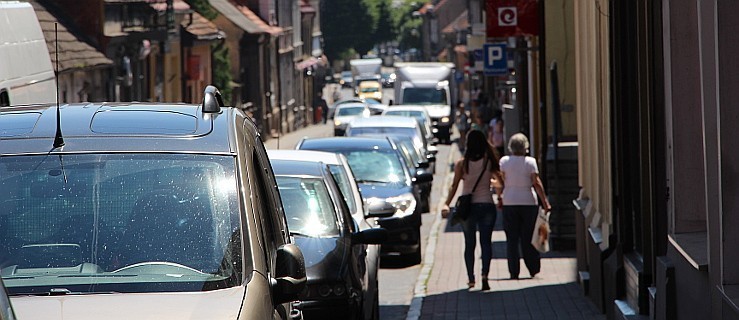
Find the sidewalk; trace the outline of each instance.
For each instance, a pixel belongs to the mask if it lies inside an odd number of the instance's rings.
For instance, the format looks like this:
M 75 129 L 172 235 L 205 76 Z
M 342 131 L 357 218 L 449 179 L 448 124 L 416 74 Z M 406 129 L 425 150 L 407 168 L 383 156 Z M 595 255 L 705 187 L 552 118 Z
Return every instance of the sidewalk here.
M 424 260 L 424 268 L 429 260 L 432 264 L 430 273 L 426 279 L 419 279 L 420 294 L 423 298 L 419 319 L 606 319 L 581 292 L 576 282 L 576 261 L 574 252 L 551 252 L 542 256 L 541 271 L 534 279 L 528 278 L 528 272 L 521 260 L 521 280 L 510 280 L 507 268 L 505 237 L 502 227 L 502 216 L 498 213 L 493 238 L 493 259 L 489 276 L 490 291 L 480 291 L 480 254 L 479 243 L 476 249 L 475 271 L 477 280 L 476 288 L 468 290 L 466 285 L 467 279 L 463 257 L 464 243 L 461 227 L 448 225 L 447 221 L 438 216 L 434 258 Z
M 328 137 L 333 136 L 333 123 L 329 121 L 325 124 L 315 124 L 284 134 L 280 137 L 271 138 L 264 143 L 267 149 L 294 149 L 296 144 L 304 137 L 316 138 L 319 137 Z

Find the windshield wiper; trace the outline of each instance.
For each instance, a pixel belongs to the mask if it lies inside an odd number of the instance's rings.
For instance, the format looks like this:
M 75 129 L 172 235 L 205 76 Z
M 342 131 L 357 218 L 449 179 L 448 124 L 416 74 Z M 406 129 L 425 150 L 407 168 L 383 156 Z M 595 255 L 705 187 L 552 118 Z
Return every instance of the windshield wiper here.
M 389 183 L 386 181 L 374 180 L 368 179 L 357 179 L 356 182 L 359 183 Z
M 48 291 L 44 291 L 28 293 L 10 293 L 9 296 L 53 296 L 74 295 L 78 295 L 99 294 L 114 294 L 120 292 L 110 291 L 102 291 L 80 292 L 73 292 L 66 288 L 52 288 Z

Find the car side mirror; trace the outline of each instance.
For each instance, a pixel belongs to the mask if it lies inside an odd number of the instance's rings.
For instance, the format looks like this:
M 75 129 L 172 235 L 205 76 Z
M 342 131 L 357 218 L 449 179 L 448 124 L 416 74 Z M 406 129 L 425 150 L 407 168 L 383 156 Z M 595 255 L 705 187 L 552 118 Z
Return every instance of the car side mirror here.
M 303 254 L 297 246 L 293 244 L 286 244 L 279 247 L 276 253 L 276 265 L 275 278 L 271 280 L 274 294 L 273 300 L 275 304 L 281 304 L 286 302 L 298 300 L 298 295 L 305 287 L 307 278 Z
M 388 237 L 388 233 L 386 229 L 382 228 L 373 228 L 357 232 L 352 234 L 352 244 L 381 244 L 386 241 Z
M 416 168 L 419 169 L 426 169 L 430 167 L 430 165 L 428 161 L 424 161 L 417 163 Z
M 366 218 L 374 218 L 391 217 L 395 213 L 396 209 L 393 205 L 384 201 L 375 201 L 377 202 L 368 203 Z
M 412 181 L 414 184 L 418 184 L 422 183 L 431 182 L 433 181 L 433 176 L 432 174 L 427 172 L 422 172 L 424 173 L 420 173 L 415 176 Z

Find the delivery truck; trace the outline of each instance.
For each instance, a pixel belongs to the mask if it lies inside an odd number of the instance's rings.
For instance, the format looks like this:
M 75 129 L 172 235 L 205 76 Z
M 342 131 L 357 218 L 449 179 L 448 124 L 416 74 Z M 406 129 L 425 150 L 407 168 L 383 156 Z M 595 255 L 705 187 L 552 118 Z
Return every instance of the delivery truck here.
M 48 103 L 56 101 L 55 73 L 53 69 L 46 42 L 36 15 L 32 5 L 26 2 L 8 1 L 0 1 L 0 106 L 42 103 Z
M 382 60 L 378 58 L 365 58 L 363 59 L 356 59 L 350 60 L 350 64 L 353 77 L 353 85 L 355 96 L 359 95 L 360 82 L 369 81 L 376 82 L 381 85 L 381 74 Z
M 436 137 L 443 143 L 450 143 L 451 128 L 453 121 L 452 106 L 456 93 L 452 84 L 454 69 L 454 64 L 438 62 L 411 62 L 407 63 L 396 63 L 396 78 L 394 86 L 394 103 L 400 105 L 421 105 L 425 107 L 434 127 Z

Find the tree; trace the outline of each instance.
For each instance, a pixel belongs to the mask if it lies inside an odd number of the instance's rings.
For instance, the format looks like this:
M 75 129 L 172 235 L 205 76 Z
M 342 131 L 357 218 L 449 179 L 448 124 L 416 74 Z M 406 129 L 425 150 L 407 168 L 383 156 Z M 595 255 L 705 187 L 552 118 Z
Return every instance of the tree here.
M 392 18 L 390 8 L 389 0 L 378 0 L 377 9 L 377 19 L 374 43 L 380 43 L 389 42 L 397 39 L 397 35 L 395 25 Z
M 339 59 L 351 49 L 355 50 L 361 54 L 365 53 L 371 49 L 374 45 L 372 40 L 374 32 L 374 21 L 369 11 L 370 8 L 364 0 L 325 0 L 321 2 L 321 29 L 324 39 L 324 50 L 329 60 Z

